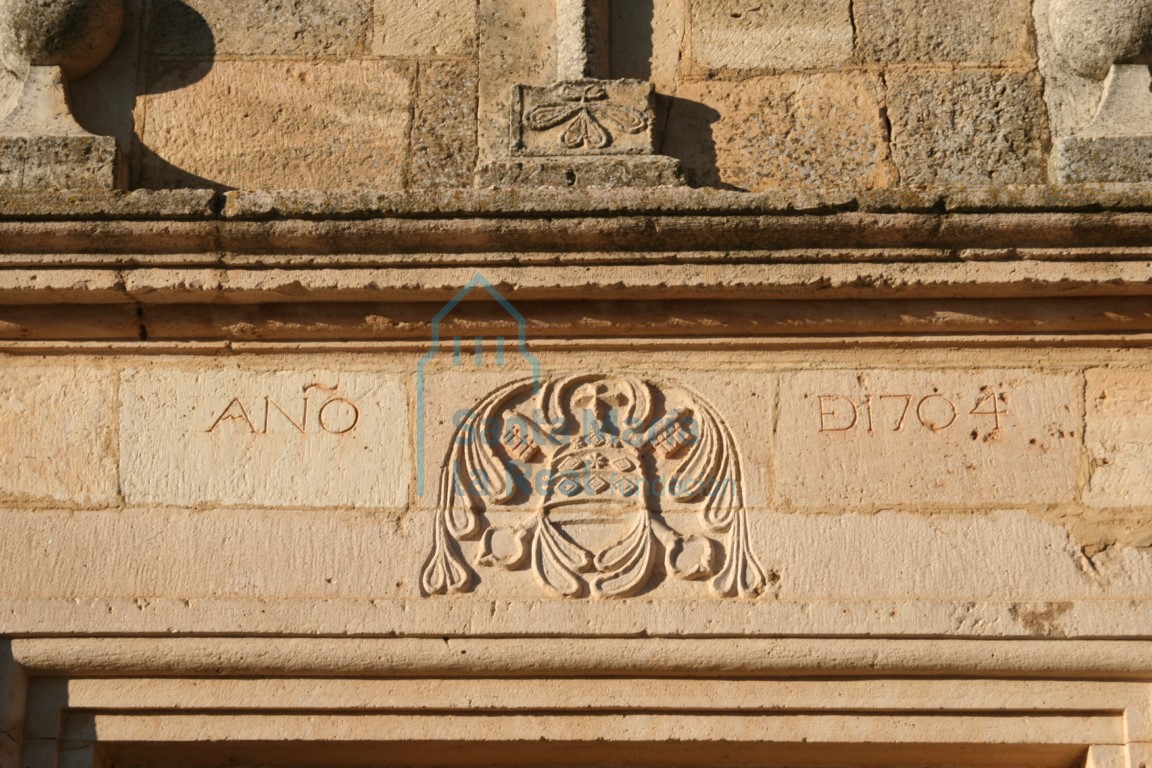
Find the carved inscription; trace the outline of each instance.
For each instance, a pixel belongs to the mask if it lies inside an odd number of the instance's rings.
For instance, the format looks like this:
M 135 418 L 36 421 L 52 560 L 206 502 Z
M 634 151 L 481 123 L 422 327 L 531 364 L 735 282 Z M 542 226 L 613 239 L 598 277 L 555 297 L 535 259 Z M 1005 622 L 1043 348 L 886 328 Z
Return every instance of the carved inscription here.
M 973 424 L 981 431 L 997 431 L 1002 429 L 1007 415 L 1010 393 L 985 385 L 974 398 L 959 398 L 936 391 L 925 394 L 868 393 L 861 396 L 834 394 L 804 395 L 818 403 L 818 428 L 820 433 L 866 433 L 872 435 L 882 431 L 902 433 L 909 429 L 921 428 L 933 433 L 941 433 L 951 429 L 968 427 Z
M 319 384 L 312 384 L 305 387 L 300 401 L 287 407 L 269 395 L 255 400 L 233 397 L 206 431 L 211 434 L 229 426 L 253 434 L 266 435 L 276 431 L 293 431 L 303 434 L 320 432 L 336 435 L 350 434 L 359 424 L 361 415 L 359 407 L 351 400 L 340 395 L 339 387 L 329 387 Z
M 1031 370 L 1005 369 L 934 370 L 896 369 L 803 371 L 782 376 L 779 394 L 780 407 L 775 435 L 775 502 L 785 507 L 835 510 L 898 507 L 968 510 L 1029 503 L 1054 504 L 1073 501 L 1080 458 L 1077 439 L 1081 394 L 1074 377 Z
M 399 509 L 406 505 L 411 464 L 405 388 L 401 376 L 371 372 L 319 370 L 193 370 L 155 366 L 125 372 L 121 385 L 121 486 L 128 503 L 193 506 L 225 506 L 292 509 L 339 508 Z

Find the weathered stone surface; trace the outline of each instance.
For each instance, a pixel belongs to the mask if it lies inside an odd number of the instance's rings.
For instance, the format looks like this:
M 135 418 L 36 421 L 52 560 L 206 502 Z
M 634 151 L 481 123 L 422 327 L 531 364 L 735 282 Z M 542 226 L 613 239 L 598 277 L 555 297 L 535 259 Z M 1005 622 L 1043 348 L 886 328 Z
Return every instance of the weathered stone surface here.
M 1025 64 L 1034 60 L 1035 54 L 1031 36 L 1031 2 L 1027 0 L 1006 0 L 989 4 L 986 0 L 956 0 L 950 3 L 933 0 L 855 0 L 853 10 L 857 33 L 857 56 L 867 62 L 958 62 L 991 64 L 1014 63 Z
M 372 51 L 376 55 L 406 57 L 456 56 L 470 56 L 476 51 L 477 23 L 477 0 L 375 0 L 375 31 Z
M 1091 122 L 1077 134 L 1057 140 L 1053 152 L 1052 167 L 1055 180 L 1064 183 L 1104 182 L 1136 182 L 1152 178 L 1152 131 L 1149 127 L 1152 116 L 1152 76 L 1147 65 L 1115 65 L 1105 84 L 1105 94 L 1100 108 Z
M 480 82 L 478 112 L 478 133 L 481 164 L 508 157 L 511 104 L 514 86 L 521 84 L 546 84 L 556 80 L 555 35 L 555 3 L 536 0 L 480 0 L 478 13 Z
M 1041 80 L 1037 75 L 983 70 L 960 70 L 943 72 L 911 71 L 890 74 L 887 78 L 888 116 L 891 121 L 892 156 L 899 169 L 902 185 L 960 184 L 992 185 L 1040 183 L 1043 179 L 1047 132 Z
M 711 186 L 722 185 L 755 191 L 779 188 L 848 188 L 867 189 L 891 185 L 896 173 L 888 155 L 880 78 L 867 73 L 833 73 L 827 74 L 774 76 L 732 83 L 715 81 L 683 86 L 671 108 L 663 151 L 682 160 L 694 183 Z
M 489 163 L 478 170 L 477 181 L 478 186 L 497 188 L 513 186 L 533 188 L 611 188 L 634 187 L 673 187 L 684 184 L 679 161 L 674 158 L 661 156 L 640 156 L 618 157 L 605 156 L 594 158 L 527 158 Z
M 1105 182 L 1125 182 L 1149 178 L 1152 167 L 1152 134 L 1143 137 L 1131 136 L 1099 137 L 1083 136 L 1066 137 L 1058 141 L 1053 150 L 1052 166 L 1055 180 L 1064 183 Z
M 0 136 L 0 188 L 13 189 L 115 189 L 122 186 L 119 159 L 115 140 L 110 137 L 84 136 L 48 136 L 6 137 Z
M 152 4 L 150 40 L 153 51 L 162 56 L 187 57 L 206 57 L 235 55 L 312 57 L 355 54 L 364 49 L 371 24 L 371 0 L 326 0 L 322 3 L 293 0 L 158 0 Z
M 1152 507 L 1152 374 L 1145 371 L 1097 369 L 1087 372 L 1087 427 L 1086 442 L 1091 464 L 1091 477 L 1085 496 L 1085 502 L 1098 507 Z
M 514 155 L 545 156 L 652 154 L 654 147 L 654 114 L 652 108 L 653 92 L 651 82 L 635 80 L 584 80 L 560 82 L 546 87 L 517 86 L 513 104 L 512 151 Z
M 1079 74 L 1099 81 L 1105 77 L 1114 62 L 1133 61 L 1152 53 L 1152 3 L 1147 0 L 1050 0 L 1047 22 L 1058 54 Z
M 474 62 L 450 61 L 432 61 L 420 65 L 413 127 L 409 179 L 409 186 L 415 188 L 468 187 L 472 185 L 477 155 L 476 130 L 477 70 Z
M 124 0 L 58 0 L 48 3 L 29 0 L 5 0 L 0 6 L 0 55 L 10 70 L 20 71 L 27 66 L 59 66 L 70 79 L 79 78 L 95 69 L 110 53 L 119 39 L 124 19 Z
M 974 369 L 963 372 L 835 371 L 786 375 L 781 386 L 780 419 L 776 434 L 777 498 L 790 508 L 843 509 L 894 506 L 929 508 L 940 504 L 976 508 L 992 505 L 1069 503 L 1075 500 L 1079 459 L 1079 397 L 1075 378 L 1020 371 Z
M 10 503 L 36 501 L 52 504 L 105 506 L 117 503 L 115 373 L 97 369 L 68 366 L 16 366 L 8 362 L 0 371 L 0 433 L 7 436 L 3 471 L 0 475 L 0 499 Z
M 747 69 L 790 70 L 833 67 L 849 60 L 852 55 L 854 33 L 849 0 L 771 0 L 754 5 L 740 0 L 696 0 L 692 5 L 692 32 L 691 43 L 692 61 L 696 66 L 708 69 Z
M 297 507 L 398 508 L 408 501 L 409 456 L 405 391 L 398 376 L 317 371 L 303 373 L 240 371 L 194 371 L 136 369 L 124 372 L 121 386 L 120 483 L 129 504 Z
M 390 190 L 403 187 L 411 97 L 411 71 L 387 61 L 354 60 L 345 62 L 287 63 L 268 61 L 219 61 L 197 83 L 173 90 L 167 90 L 186 79 L 188 65 L 173 63 L 152 80 L 155 94 L 144 99 L 147 120 L 141 111 L 142 141 L 149 151 L 140 170 L 143 187 L 188 186 L 331 188 L 370 187 Z M 235 111 L 239 100 L 246 105 L 242 113 Z M 321 132 L 330 138 L 316 141 Z

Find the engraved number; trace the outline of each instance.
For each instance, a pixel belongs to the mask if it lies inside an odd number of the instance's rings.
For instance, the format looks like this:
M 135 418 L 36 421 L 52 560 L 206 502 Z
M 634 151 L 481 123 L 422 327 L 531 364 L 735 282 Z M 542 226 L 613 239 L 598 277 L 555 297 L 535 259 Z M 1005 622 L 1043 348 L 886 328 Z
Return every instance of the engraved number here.
M 843 395 L 826 394 L 814 396 L 818 403 L 819 429 L 821 433 L 853 433 L 859 430 L 872 434 L 883 432 L 903 433 L 909 423 L 919 422 L 922 427 L 934 433 L 942 433 L 958 425 L 962 415 L 955 402 L 947 396 L 938 392 L 925 394 L 865 394 L 859 400 Z M 972 417 L 991 417 L 997 430 L 1003 428 L 1002 417 L 1009 413 L 1004 406 L 1008 401 L 1008 394 L 983 387 L 974 407 L 967 414 Z M 910 420 L 910 414 L 915 414 L 915 419 Z
M 990 416 L 994 418 L 996 431 L 1001 429 L 1001 416 L 1009 413 L 1005 410 L 1001 410 L 1000 406 L 1002 402 L 1006 400 L 1006 396 L 1002 393 L 998 393 L 990 389 L 986 389 L 970 413 L 970 415 L 979 416 Z

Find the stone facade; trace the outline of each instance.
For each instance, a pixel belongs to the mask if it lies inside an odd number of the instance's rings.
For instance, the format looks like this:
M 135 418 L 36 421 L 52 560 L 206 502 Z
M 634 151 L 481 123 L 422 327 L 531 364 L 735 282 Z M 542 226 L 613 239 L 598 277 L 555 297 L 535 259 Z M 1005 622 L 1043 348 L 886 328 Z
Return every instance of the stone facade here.
M 6 117 L 0 118 L 0 467 L 0 768 L 605 765 L 1066 766 L 1148 768 L 1152 755 L 1152 165 L 1145 161 L 1152 6 L 1135 0 L 887 1 L 335 0 L 0 1 Z

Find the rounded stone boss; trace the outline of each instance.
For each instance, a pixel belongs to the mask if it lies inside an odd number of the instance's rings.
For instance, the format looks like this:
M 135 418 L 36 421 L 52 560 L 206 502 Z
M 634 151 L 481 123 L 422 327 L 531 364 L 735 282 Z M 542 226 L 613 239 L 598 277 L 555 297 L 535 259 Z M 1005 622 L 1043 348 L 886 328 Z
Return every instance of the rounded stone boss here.
M 1049 26 L 1054 44 L 1060 55 L 1077 74 L 1096 80 L 1105 80 L 1113 64 L 1152 64 L 1152 0 L 1052 0 L 1049 12 Z
M 0 55 L 10 71 L 21 72 L 30 67 L 59 67 L 66 79 L 73 80 L 90 73 L 106 59 L 119 41 L 124 21 L 124 0 L 0 0 Z

